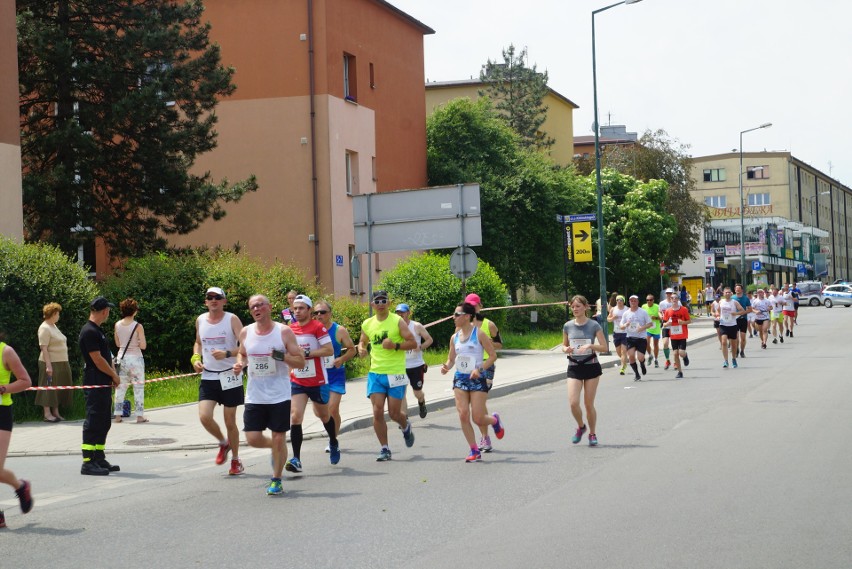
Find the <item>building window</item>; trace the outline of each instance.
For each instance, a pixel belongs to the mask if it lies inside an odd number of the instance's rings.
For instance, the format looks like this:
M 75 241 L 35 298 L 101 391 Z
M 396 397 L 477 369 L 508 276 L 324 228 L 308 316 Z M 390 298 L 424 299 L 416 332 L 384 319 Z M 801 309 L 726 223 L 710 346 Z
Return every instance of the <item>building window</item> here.
M 376 158 L 374 155 L 371 159 L 372 180 L 373 182 L 377 182 L 378 181 L 377 174 L 377 169 Z
M 346 151 L 345 156 L 346 195 L 356 195 L 360 193 L 359 189 L 358 174 L 358 153 L 351 151 Z
M 349 275 L 350 294 L 361 294 L 360 267 L 360 261 L 359 257 L 355 252 L 355 246 L 350 244 L 348 248 L 350 266 Z
M 344 98 L 349 101 L 356 102 L 357 100 L 357 76 L 356 57 L 347 53 L 343 53 L 343 68 L 344 90 Z
M 374 71 L 374 65 L 373 63 L 369 63 L 369 74 L 370 88 L 375 89 L 376 87 Z
M 703 169 L 703 176 L 704 182 L 713 182 L 726 181 L 726 172 L 724 168 L 720 168 L 716 169 Z
M 770 193 L 759 193 L 755 194 L 748 194 L 748 206 L 763 206 L 771 204 L 770 197 Z
M 705 199 L 705 205 L 716 208 L 723 208 L 727 207 L 726 202 L 726 196 L 706 196 Z
M 769 179 L 769 170 L 768 166 L 764 165 L 765 166 L 749 166 L 746 171 L 747 179 Z

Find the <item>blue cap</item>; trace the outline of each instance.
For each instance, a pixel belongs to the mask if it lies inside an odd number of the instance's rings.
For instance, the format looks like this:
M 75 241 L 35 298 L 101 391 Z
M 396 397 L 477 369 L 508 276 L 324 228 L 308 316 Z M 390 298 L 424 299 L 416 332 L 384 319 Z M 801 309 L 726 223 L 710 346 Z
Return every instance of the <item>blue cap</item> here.
M 410 308 L 408 304 L 404 303 L 401 303 L 396 306 L 395 311 L 396 312 L 410 312 Z

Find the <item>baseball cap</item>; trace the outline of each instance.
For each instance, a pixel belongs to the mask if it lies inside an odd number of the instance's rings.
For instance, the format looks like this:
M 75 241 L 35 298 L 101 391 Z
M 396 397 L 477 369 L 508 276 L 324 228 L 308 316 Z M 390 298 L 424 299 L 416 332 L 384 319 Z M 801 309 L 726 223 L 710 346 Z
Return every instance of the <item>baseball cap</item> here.
M 217 294 L 226 297 L 226 295 L 222 288 L 218 287 L 212 287 L 208 288 L 205 294 Z
M 479 295 L 475 293 L 470 293 L 465 297 L 464 302 L 475 305 L 477 305 L 481 304 L 481 299 Z
M 634 298 L 638 300 L 639 298 L 638 296 L 634 294 L 629 297 L 629 299 L 634 299 Z
M 113 308 L 116 306 L 110 302 L 103 296 L 99 296 L 92 300 L 90 304 L 91 310 L 95 311 L 99 311 L 108 308 Z
M 298 302 L 301 303 L 305 304 L 308 308 L 312 308 L 312 301 L 308 296 L 304 295 L 299 295 L 293 300 L 294 304 Z
M 395 311 L 396 312 L 410 312 L 410 308 L 408 304 L 404 303 L 401 303 L 396 306 Z
M 667 288 L 666 290 L 665 288 L 665 293 L 674 293 L 674 290 L 671 288 Z
M 388 292 L 385 290 L 377 290 L 372 293 L 372 300 L 383 299 L 387 300 L 388 298 Z

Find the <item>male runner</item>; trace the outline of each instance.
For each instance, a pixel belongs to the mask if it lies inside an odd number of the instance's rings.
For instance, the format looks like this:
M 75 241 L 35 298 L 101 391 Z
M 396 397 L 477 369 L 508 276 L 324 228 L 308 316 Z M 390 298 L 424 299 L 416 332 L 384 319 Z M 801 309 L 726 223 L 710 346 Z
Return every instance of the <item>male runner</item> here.
M 757 297 L 752 304 L 752 308 L 755 314 L 755 325 L 761 344 L 761 349 L 766 349 L 768 336 L 769 320 L 772 308 L 772 303 L 766 298 L 764 289 L 757 289 Z
M 424 377 L 427 367 L 423 357 L 423 351 L 433 344 L 433 338 L 421 323 L 411 320 L 411 309 L 407 303 L 399 303 L 395 309 L 395 313 L 403 319 L 417 342 L 417 346 L 413 349 L 406 351 L 406 373 L 415 396 L 418 402 L 420 418 L 426 418 L 427 410 L 423 388 Z
M 679 379 L 683 378 L 683 366 L 689 366 L 689 360 L 687 352 L 688 324 L 691 319 L 688 308 L 681 305 L 677 296 L 672 296 L 671 307 L 666 310 L 663 315 L 663 325 L 664 329 L 668 328 L 671 341 L 672 350 L 674 351 L 674 366 L 677 371 L 675 378 Z
M 664 369 L 667 370 L 671 367 L 670 354 L 670 331 L 668 327 L 662 327 L 662 342 L 665 361 Z M 659 303 L 659 313 L 664 314 L 670 308 L 671 308 L 675 299 L 674 290 L 668 287 L 665 291 L 666 298 Z
M 659 343 L 661 331 L 660 310 L 659 305 L 655 303 L 655 299 L 654 295 L 649 293 L 646 299 L 646 304 L 643 308 L 648 314 L 652 321 L 652 327 L 648 329 L 646 333 L 650 346 L 651 354 L 649 364 L 653 361 L 655 369 L 659 367 L 658 358 L 659 360 Z
M 746 310 L 741 306 L 739 302 L 733 299 L 730 287 L 724 289 L 724 298 L 719 301 L 720 327 L 723 336 L 727 338 L 728 342 L 723 343 L 722 348 L 724 361 L 723 368 L 728 368 L 728 348 L 730 343 L 733 368 L 738 368 L 737 357 L 740 353 L 738 349 L 738 339 L 740 332 L 737 320 L 738 317 L 746 314 Z
M 746 346 L 746 342 L 748 327 L 748 314 L 751 313 L 751 302 L 749 298 L 745 293 L 741 284 L 737 284 L 735 288 L 736 295 L 732 298 L 742 307 L 743 311 L 736 319 L 736 324 L 738 329 L 739 349 L 739 357 L 745 357 L 744 351 Z
M 356 353 L 354 344 L 347 329 L 333 321 L 333 312 L 330 304 L 325 300 L 315 303 L 312 314 L 328 331 L 334 352 L 332 356 L 323 357 L 323 363 L 326 369 L 329 387 L 329 410 L 335 421 L 336 434 L 339 434 L 341 424 L 340 405 L 342 397 L 346 392 L 346 376 L 345 363 L 355 357 Z M 325 451 L 330 453 L 330 445 Z
M 634 381 L 641 381 L 637 364 L 637 358 L 642 371 L 642 376 L 646 375 L 645 354 L 647 347 L 646 331 L 653 326 L 650 316 L 639 305 L 639 299 L 637 295 L 630 295 L 629 300 L 629 307 L 623 314 L 617 328 L 626 333 L 625 347 L 629 363 L 634 372 Z

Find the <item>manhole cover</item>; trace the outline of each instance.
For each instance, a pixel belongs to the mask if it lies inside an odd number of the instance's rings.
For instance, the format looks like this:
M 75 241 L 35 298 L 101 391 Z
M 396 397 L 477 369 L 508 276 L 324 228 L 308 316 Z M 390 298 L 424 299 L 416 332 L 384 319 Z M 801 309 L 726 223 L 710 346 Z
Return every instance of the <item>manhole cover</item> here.
M 144 438 L 140 439 L 136 439 L 128 440 L 125 444 L 132 446 L 148 446 L 165 445 L 175 443 L 177 439 L 167 438 Z

